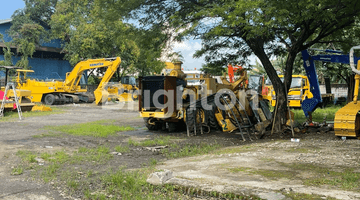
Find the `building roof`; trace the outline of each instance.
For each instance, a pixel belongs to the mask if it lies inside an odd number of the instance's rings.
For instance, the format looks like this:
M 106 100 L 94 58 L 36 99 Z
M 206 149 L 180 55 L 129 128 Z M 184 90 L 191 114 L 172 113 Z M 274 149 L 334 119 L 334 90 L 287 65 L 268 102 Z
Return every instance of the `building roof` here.
M 5 20 L 0 19 L 0 24 L 3 24 L 8 23 L 12 21 L 12 19 L 3 19 Z

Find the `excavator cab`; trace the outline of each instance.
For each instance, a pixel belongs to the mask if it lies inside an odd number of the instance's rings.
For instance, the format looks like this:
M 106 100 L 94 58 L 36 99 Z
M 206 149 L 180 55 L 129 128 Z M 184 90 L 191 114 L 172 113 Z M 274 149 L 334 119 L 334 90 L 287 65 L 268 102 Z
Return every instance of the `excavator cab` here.
M 134 86 L 136 85 L 136 81 L 135 77 L 129 76 L 123 76 L 121 79 L 121 84 L 125 84 Z

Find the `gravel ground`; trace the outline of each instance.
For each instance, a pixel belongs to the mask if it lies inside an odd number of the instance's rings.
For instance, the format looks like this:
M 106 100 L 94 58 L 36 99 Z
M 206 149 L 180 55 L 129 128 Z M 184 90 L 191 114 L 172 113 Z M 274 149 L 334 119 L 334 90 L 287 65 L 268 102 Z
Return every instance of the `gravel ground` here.
M 177 184 L 221 192 L 232 192 L 242 194 L 252 194 L 260 196 L 265 199 L 287 199 L 278 191 L 291 191 L 302 193 L 316 194 L 326 197 L 333 197 L 339 199 L 360 199 L 360 194 L 352 191 L 343 191 L 329 187 L 307 187 L 300 180 L 306 179 L 309 174 L 303 173 L 294 174 L 294 178 L 273 180 L 259 175 L 245 172 L 229 173 L 229 169 L 236 168 L 251 168 L 259 170 L 290 170 L 278 164 L 280 163 L 291 164 L 295 163 L 319 165 L 336 171 L 346 168 L 358 168 L 353 172 L 359 172 L 360 141 L 355 139 L 349 139 L 345 142 L 334 136 L 333 132 L 319 134 L 318 129 L 309 130 L 307 134 L 296 135 L 300 142 L 290 142 L 290 135 L 268 135 L 263 139 L 252 141 L 242 142 L 239 135 L 217 132 L 200 136 L 186 137 L 186 133 L 151 132 L 146 130 L 142 120 L 136 111 L 136 104 L 130 104 L 130 109 L 120 108 L 116 105 L 111 105 L 100 107 L 84 104 L 74 105 L 58 106 L 64 108 L 64 113 L 38 117 L 30 117 L 20 122 L 0 122 L 0 199 L 69 199 L 83 198 L 82 194 L 75 193 L 71 196 L 65 195 L 62 187 L 55 187 L 51 184 L 46 184 L 31 178 L 31 172 L 26 172 L 19 176 L 10 176 L 12 168 L 22 161 L 15 154 L 20 150 L 29 150 L 39 152 L 50 152 L 62 149 L 73 151 L 81 147 L 95 147 L 105 144 L 110 147 L 127 143 L 130 138 L 136 141 L 151 139 L 157 136 L 171 135 L 179 139 L 179 145 L 207 143 L 216 143 L 228 148 L 242 148 L 237 152 L 218 154 L 212 154 L 196 157 L 168 160 L 162 153 L 149 151 L 141 147 L 131 147 L 130 152 L 116 157 L 107 166 L 100 166 L 93 170 L 103 171 L 109 168 L 124 165 L 129 169 L 141 168 L 153 158 L 164 163 L 157 166 L 158 169 L 167 169 L 173 171 L 176 179 L 171 180 Z M 116 125 L 128 125 L 136 128 L 136 131 L 122 132 L 117 135 L 106 138 L 78 137 L 73 136 L 59 137 L 32 137 L 49 132 L 43 127 L 97 121 L 99 120 L 115 120 Z M 212 199 L 209 197 L 199 197 L 185 196 L 184 199 Z M 45 146 L 52 146 L 51 150 Z M 84 170 L 88 166 L 81 166 Z

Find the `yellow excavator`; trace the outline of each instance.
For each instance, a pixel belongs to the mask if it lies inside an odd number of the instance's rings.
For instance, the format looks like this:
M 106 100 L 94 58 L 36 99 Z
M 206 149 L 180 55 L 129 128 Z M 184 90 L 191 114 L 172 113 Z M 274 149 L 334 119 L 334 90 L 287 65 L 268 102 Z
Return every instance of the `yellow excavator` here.
M 71 72 L 66 73 L 66 79 L 63 81 L 58 80 L 46 81 L 41 81 L 33 79 L 26 78 L 26 73 L 34 71 L 30 70 L 18 70 L 17 83 L 18 89 L 27 90 L 31 90 L 31 102 L 42 102 L 48 105 L 60 104 L 69 103 L 86 102 L 90 103 L 95 100 L 97 105 L 102 103 L 103 99 L 107 100 L 108 93 L 105 89 L 106 85 L 116 71 L 120 65 L 121 61 L 120 57 L 116 57 L 114 58 L 90 59 L 77 63 Z M 95 97 L 90 94 L 84 94 L 87 92 L 87 88 L 82 88 L 80 84 L 79 84 L 85 70 L 92 69 L 106 67 L 108 68 L 97 88 L 94 92 Z M 23 76 L 20 75 L 23 73 Z
M 353 101 L 349 103 L 342 108 L 337 111 L 335 115 L 334 124 L 335 135 L 345 137 L 356 137 L 360 140 L 360 113 L 359 115 L 360 109 L 360 102 L 358 102 L 359 87 L 360 81 L 360 58 L 354 56 L 354 49 L 360 49 L 360 46 L 355 46 L 350 49 L 349 57 L 350 61 L 350 66 L 355 75 L 354 96 Z M 355 67 L 355 63 L 357 63 L 357 68 Z

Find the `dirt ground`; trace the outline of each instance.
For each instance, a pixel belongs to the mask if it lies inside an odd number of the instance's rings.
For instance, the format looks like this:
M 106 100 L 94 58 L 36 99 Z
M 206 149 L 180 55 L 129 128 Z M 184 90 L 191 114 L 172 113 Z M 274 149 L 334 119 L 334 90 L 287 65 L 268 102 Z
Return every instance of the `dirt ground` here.
M 360 140 L 352 139 L 342 140 L 334 136 L 334 132 L 320 133 L 315 129 L 306 134 L 297 135 L 301 142 L 290 142 L 291 135 L 267 136 L 263 139 L 252 141 L 242 142 L 239 135 L 228 133 L 214 132 L 206 135 L 187 137 L 185 132 L 170 133 L 166 132 L 151 132 L 146 130 L 142 120 L 136 110 L 136 105 L 131 105 L 129 109 L 111 105 L 100 107 L 83 104 L 59 106 L 64 109 L 64 113 L 44 116 L 26 118 L 22 121 L 6 122 L 0 122 L 0 199 L 82 199 L 84 194 L 75 192 L 69 195 L 61 184 L 45 183 L 33 177 L 30 170 L 18 176 L 11 175 L 11 170 L 22 161 L 16 154 L 19 150 L 26 150 L 40 152 L 52 152 L 62 149 L 73 151 L 81 147 L 93 148 L 104 144 L 111 147 L 121 144 L 127 144 L 129 138 L 135 141 L 140 141 L 160 136 L 170 135 L 180 140 L 182 145 L 188 144 L 213 143 L 219 144 L 225 148 L 214 153 L 199 156 L 176 159 L 169 159 L 161 153 L 149 151 L 142 147 L 131 147 L 130 152 L 115 157 L 105 166 L 97 165 L 95 171 L 104 171 L 112 167 L 125 166 L 129 169 L 141 168 L 152 159 L 158 160 L 157 169 L 161 170 L 165 169 L 173 171 L 175 177 L 167 182 L 188 187 L 198 188 L 205 191 L 216 191 L 222 193 L 232 193 L 244 195 L 255 195 L 263 199 L 289 199 L 284 193 L 294 193 L 315 194 L 325 199 L 330 197 L 338 199 L 360 199 L 360 193 L 353 190 L 342 190 L 337 187 L 327 185 L 311 186 L 304 184 L 304 180 L 311 178 L 314 174 L 303 171 L 298 166 L 316 165 L 328 169 L 330 173 L 349 168 L 354 169 L 353 173 L 360 173 Z M 135 131 L 122 132 L 106 138 L 78 137 L 69 135 L 65 137 L 32 137 L 48 133 L 46 127 L 53 126 L 97 121 L 99 120 L 112 120 L 117 125 L 128 125 L 134 127 Z M 279 178 L 273 178 L 263 172 L 284 174 Z M 88 166 L 79 166 L 85 170 Z

